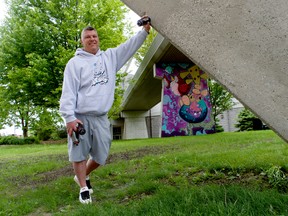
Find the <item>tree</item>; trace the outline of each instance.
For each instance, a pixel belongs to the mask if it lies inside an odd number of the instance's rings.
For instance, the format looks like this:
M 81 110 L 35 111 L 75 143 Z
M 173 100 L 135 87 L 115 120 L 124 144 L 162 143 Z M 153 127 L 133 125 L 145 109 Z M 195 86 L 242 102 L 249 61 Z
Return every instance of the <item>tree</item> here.
M 63 121 L 62 120 L 58 114 L 58 110 L 52 109 L 40 108 L 38 111 L 38 118 L 34 120 L 31 124 L 31 127 L 33 131 L 35 136 L 36 136 L 41 140 L 47 140 L 51 139 L 53 134 L 57 134 L 61 128 L 63 128 L 61 124 L 58 123 Z
M 246 131 L 257 130 L 261 130 L 263 129 L 263 125 L 261 120 L 255 116 L 252 112 L 245 108 L 239 113 L 237 122 L 239 123 L 235 124 L 236 129 L 237 128 L 239 128 L 238 132 L 239 131 Z
M 31 101 L 27 100 L 24 104 L 22 100 L 25 96 L 22 91 L 17 91 L 17 88 L 12 88 L 16 86 L 12 86 L 6 87 L 1 86 L 0 93 L 1 102 L 0 103 L 1 104 L 0 109 L 1 114 L 0 117 L 1 122 L 1 126 L 2 128 L 5 124 L 6 125 L 12 126 L 13 124 L 17 126 L 21 125 L 22 130 L 23 132 L 23 136 L 26 137 L 28 136 L 28 129 L 29 123 L 32 118 L 33 114 L 35 117 L 35 108 L 31 103 Z
M 86 1 L 76 0 L 53 0 L 49 1 L 31 0 L 10 0 L 8 7 L 8 11 L 9 17 L 1 28 L 0 35 L 0 80 L 1 92 L 0 97 L 3 112 L 0 115 L 0 120 L 7 119 L 11 123 L 18 123 L 20 118 L 22 122 L 23 135 L 27 136 L 29 126 L 29 122 L 33 120 L 31 116 L 37 120 L 37 112 L 32 111 L 42 108 L 58 109 L 60 96 L 63 77 L 63 71 L 67 62 L 73 55 L 76 48 L 80 46 L 80 32 L 86 25 L 91 25 L 96 28 L 101 39 L 101 49 L 105 49 L 116 46 L 126 39 L 124 35 L 125 27 L 124 16 L 127 10 L 119 0 L 90 0 Z
M 108 117 L 111 119 L 115 119 L 119 118 L 119 115 L 122 109 L 121 105 L 124 94 L 125 89 L 121 86 L 121 84 L 127 75 L 127 72 L 118 73 L 118 74 L 116 78 L 116 85 L 114 99 L 113 105 L 111 109 L 109 110 Z
M 233 96 L 219 84 L 216 81 L 209 79 L 208 82 L 209 89 L 212 107 L 212 112 L 214 120 L 215 124 L 216 123 L 216 128 L 220 126 L 217 124 L 219 121 L 217 117 L 218 115 L 223 113 L 223 112 L 232 108 L 234 104 L 234 103 L 232 100 Z M 216 131 L 221 131 L 221 129 L 220 129 Z
M 135 57 L 137 66 L 139 66 L 145 56 L 153 41 L 157 35 L 158 34 L 157 31 L 152 28 L 151 28 L 150 32 L 142 46 L 134 56 Z

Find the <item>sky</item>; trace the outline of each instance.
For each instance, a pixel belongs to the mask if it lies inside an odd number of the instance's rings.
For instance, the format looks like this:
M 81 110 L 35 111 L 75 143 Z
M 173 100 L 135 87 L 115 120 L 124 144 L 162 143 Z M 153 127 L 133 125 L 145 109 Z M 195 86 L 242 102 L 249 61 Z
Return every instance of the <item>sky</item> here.
M 17 133 L 15 134 L 22 134 L 22 131 L 18 129 L 17 129 L 14 127 L 7 127 L 6 129 L 2 130 L 0 130 L 0 135 L 5 135 Z M 7 8 L 4 0 L 0 0 L 0 22 L 1 24 L 5 16 Z
M 5 2 L 5 0 L 0 0 L 0 22 L 2 22 L 5 16 L 7 9 Z
M 13 134 L 22 135 L 22 130 L 13 126 L 11 127 L 7 127 L 4 129 L 0 130 L 0 136 L 3 135 L 9 135 Z M 128 15 L 130 20 L 131 20 L 133 29 L 135 32 L 141 29 L 136 24 L 139 17 L 136 13 L 135 13 L 132 11 L 130 11 Z M 4 19 L 7 12 L 7 7 L 5 3 L 5 0 L 0 0 L 0 24 L 2 23 Z M 137 69 L 134 63 L 132 63 L 130 68 L 129 69 L 133 75 L 135 73 Z

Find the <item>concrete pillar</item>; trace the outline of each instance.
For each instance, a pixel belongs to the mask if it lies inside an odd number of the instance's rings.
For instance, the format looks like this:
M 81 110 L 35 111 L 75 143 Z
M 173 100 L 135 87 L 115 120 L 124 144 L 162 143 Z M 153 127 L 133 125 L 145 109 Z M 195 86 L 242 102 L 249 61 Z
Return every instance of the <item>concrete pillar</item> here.
M 158 63 L 155 67 L 155 77 L 162 79 L 163 86 L 162 90 L 163 94 L 162 101 L 163 105 L 162 110 L 162 128 L 161 135 L 162 137 L 177 136 L 184 136 L 210 134 L 215 133 L 215 124 L 212 115 L 212 107 L 210 98 L 210 94 L 208 90 L 207 78 L 207 74 L 196 65 L 192 63 L 188 64 L 174 63 Z
M 121 0 L 139 15 L 147 14 L 151 17 L 153 27 L 188 57 L 194 63 L 229 90 L 236 98 L 286 141 L 288 141 L 288 78 L 287 74 L 288 44 L 287 34 L 288 30 L 288 0 L 273 1 L 253 0 L 225 0 L 221 1 L 201 0 L 188 1 L 184 0 L 177 1 L 173 0 Z
M 129 139 L 144 138 L 148 138 L 148 134 L 146 122 L 145 117 L 148 116 L 148 112 L 146 111 L 126 111 L 121 113 L 121 117 L 125 119 L 124 122 L 124 128 L 123 135 L 123 139 Z

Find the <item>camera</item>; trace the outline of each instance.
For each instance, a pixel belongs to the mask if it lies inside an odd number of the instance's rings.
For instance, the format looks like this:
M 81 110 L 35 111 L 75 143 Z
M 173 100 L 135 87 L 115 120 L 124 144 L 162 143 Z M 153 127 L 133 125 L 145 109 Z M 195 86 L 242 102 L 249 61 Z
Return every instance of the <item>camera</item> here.
M 83 135 L 87 132 L 86 131 L 83 125 L 83 124 L 78 123 L 77 128 L 77 130 L 75 131 L 73 131 L 72 138 L 73 143 L 76 145 L 78 145 L 80 141 L 79 139 L 79 135 Z
M 137 25 L 140 26 L 146 25 L 148 22 L 151 23 L 151 18 L 149 17 L 143 17 L 145 18 L 141 18 L 141 19 L 137 21 Z

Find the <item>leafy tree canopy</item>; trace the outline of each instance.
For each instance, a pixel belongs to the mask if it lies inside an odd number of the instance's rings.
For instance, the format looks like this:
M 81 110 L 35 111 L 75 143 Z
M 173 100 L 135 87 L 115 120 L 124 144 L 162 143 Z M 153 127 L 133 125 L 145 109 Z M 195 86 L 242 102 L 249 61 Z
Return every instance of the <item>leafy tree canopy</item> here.
M 216 81 L 209 79 L 208 82 L 210 95 L 212 107 L 213 116 L 216 123 L 216 117 L 220 114 L 221 114 L 225 111 L 230 109 L 233 107 L 234 103 L 232 100 L 233 96 L 224 88 L 218 83 Z
M 1 65 L 5 65 L 0 72 L 1 83 L 9 85 L 17 85 L 17 88 L 22 90 L 27 99 L 31 100 L 34 105 L 39 105 L 47 107 L 57 107 L 61 91 L 61 86 L 63 78 L 63 71 L 67 62 L 73 55 L 76 48 L 80 46 L 80 32 L 85 26 L 90 25 L 96 27 L 101 41 L 101 49 L 105 49 L 116 46 L 126 39 L 123 33 L 125 29 L 124 16 L 126 10 L 120 1 L 114 0 L 92 0 L 86 1 L 74 0 L 68 1 L 52 0 L 48 1 L 32 0 L 28 1 L 22 0 L 11 0 L 9 6 L 9 16 L 1 30 L 1 44 L 0 57 Z
M 259 130 L 263 129 L 263 125 L 261 120 L 252 113 L 249 109 L 245 108 L 239 113 L 237 121 L 239 123 L 235 124 L 236 129 L 237 128 L 239 128 L 238 131 L 244 131 Z
M 151 28 L 150 33 L 147 37 L 145 41 L 142 46 L 135 55 L 134 58 L 135 56 L 137 66 L 139 66 L 145 56 L 151 45 L 158 33 L 157 32 L 155 29 Z
M 82 29 L 89 25 L 96 28 L 100 38 L 102 50 L 116 46 L 126 40 L 124 32 L 129 32 L 129 26 L 124 19 L 127 8 L 118 0 L 89 0 L 85 1 L 77 0 L 12 0 L 8 2 L 8 16 L 0 30 L 0 90 L 1 112 L 0 116 L 1 120 L 0 128 L 5 123 L 22 124 L 22 129 L 26 127 L 27 131 L 32 117 L 38 118 L 40 108 L 58 109 L 63 77 L 63 72 L 66 64 L 73 55 L 77 47 L 80 47 L 80 34 Z

